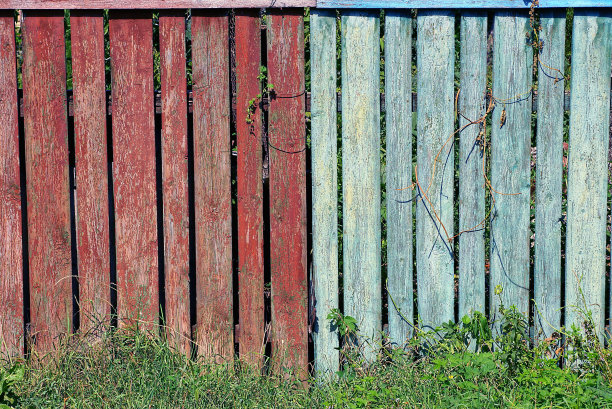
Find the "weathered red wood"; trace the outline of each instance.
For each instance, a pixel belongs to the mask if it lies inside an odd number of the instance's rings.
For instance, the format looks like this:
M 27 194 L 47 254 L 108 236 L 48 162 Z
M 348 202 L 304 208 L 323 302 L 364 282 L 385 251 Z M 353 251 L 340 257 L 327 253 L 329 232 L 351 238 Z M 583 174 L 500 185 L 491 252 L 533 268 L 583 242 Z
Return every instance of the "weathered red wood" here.
M 269 111 L 270 175 L 270 236 L 272 303 L 272 360 L 282 366 L 306 371 L 308 359 L 306 251 L 306 179 L 305 116 L 304 31 L 302 9 L 286 9 L 281 11 L 272 10 L 268 20 L 268 82 L 274 85 L 275 94 L 271 98 Z
M 15 356 L 23 353 L 23 294 L 22 229 L 19 147 L 16 63 L 15 30 L 13 13 L 0 11 L 0 124 L 0 194 L 0 352 Z
M 249 102 L 257 98 L 262 91 L 258 78 L 261 59 L 261 34 L 259 12 L 255 10 L 242 10 L 235 11 L 236 88 L 237 174 L 238 255 L 239 261 L 238 283 L 239 287 L 239 313 L 240 327 L 239 350 L 241 359 L 257 367 L 261 367 L 263 363 L 264 344 L 264 273 L 263 240 L 263 195 L 262 170 L 261 113 L 259 106 L 251 108 Z
M 189 215 L 188 170 L 187 116 L 186 61 L 185 28 L 185 11 L 161 11 L 159 19 L 160 54 L 161 76 L 162 136 L 163 223 L 164 232 L 165 292 L 165 315 L 168 339 L 184 353 L 188 353 L 191 338 L 190 317 L 189 268 Z
M 41 353 L 49 352 L 62 336 L 72 330 L 72 300 L 70 211 L 68 161 L 65 46 L 63 12 L 32 11 L 25 14 L 23 25 L 23 80 L 26 174 L 28 206 L 29 269 L 31 304 L 31 335 L 34 349 Z
M 101 11 L 87 12 L 73 11 L 70 18 L 71 27 L 72 64 L 74 93 L 74 119 L 77 203 L 77 248 L 79 283 L 80 329 L 86 333 L 99 327 L 99 323 L 106 323 L 110 320 L 111 305 L 110 298 L 109 221 L 107 145 L 104 46 L 104 23 Z
M 229 24 L 227 11 L 214 11 L 208 12 L 196 11 L 192 18 L 192 41 L 194 109 L 194 173 L 196 234 L 197 342 L 200 355 L 228 361 L 233 358 L 232 266 L 231 213 L 231 164 L 230 131 L 229 46 L 228 40 Z
M 129 1 L 121 0 L 4 0 L 0 5 L 0 9 L 179 9 L 198 8 L 202 9 L 211 8 L 240 8 L 293 7 L 311 7 L 316 6 L 316 0 L 133 0 Z
M 146 329 L 158 324 L 159 301 L 158 280 L 158 261 L 155 142 L 153 87 L 152 27 L 151 12 L 111 12 L 109 25 L 113 108 L 113 175 L 115 211 L 118 303 L 117 310 L 120 325 L 143 324 Z

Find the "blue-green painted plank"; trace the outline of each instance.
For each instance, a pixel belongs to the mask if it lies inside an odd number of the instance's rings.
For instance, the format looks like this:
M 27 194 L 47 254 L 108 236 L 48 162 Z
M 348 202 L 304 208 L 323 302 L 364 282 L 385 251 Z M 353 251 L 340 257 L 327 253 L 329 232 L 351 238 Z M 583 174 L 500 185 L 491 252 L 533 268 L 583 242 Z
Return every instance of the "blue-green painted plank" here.
M 412 182 L 412 79 L 411 71 L 412 63 L 412 18 L 408 11 L 387 11 L 385 18 L 385 72 L 386 114 L 386 160 L 387 239 L 388 305 L 389 339 L 395 346 L 404 346 L 412 335 L 413 313 L 413 256 L 412 203 L 410 199 L 415 192 L 409 189 L 401 190 L 410 186 Z
M 592 10 L 575 10 L 573 24 L 570 129 L 568 168 L 568 206 L 567 211 L 565 288 L 566 292 L 566 327 L 576 324 L 580 328 L 584 320 L 583 310 L 591 310 L 596 332 L 602 336 L 604 323 L 606 243 L 607 189 L 609 119 L 610 101 L 609 97 L 612 50 L 612 16 L 609 11 L 600 13 Z
M 529 8 L 531 5 L 531 1 L 523 0 L 317 0 L 317 7 L 322 8 L 384 8 L 388 9 L 397 8 L 435 8 L 439 9 L 454 8 L 493 8 L 497 9 L 506 8 L 514 9 L 519 8 Z M 576 8 L 589 7 L 612 7 L 612 0 L 540 0 L 539 8 L 551 8 L 572 7 Z
M 419 319 L 424 326 L 435 326 L 454 319 L 454 259 L 448 240 L 453 234 L 453 210 L 454 158 L 451 134 L 454 130 L 454 71 L 455 41 L 454 16 L 452 12 L 437 10 L 423 10 L 417 17 L 417 85 L 419 95 L 428 97 L 417 99 L 417 173 L 420 197 L 416 202 L 416 244 L 418 307 Z
M 331 310 L 338 308 L 338 287 L 337 180 L 337 120 L 336 75 L 336 11 L 312 9 L 310 14 L 311 74 L 311 137 L 313 261 L 312 282 L 314 289 L 314 306 L 316 314 L 313 330 L 314 350 L 314 363 L 317 376 L 323 376 L 335 373 L 339 366 L 338 334 L 327 317 Z
M 487 37 L 487 15 L 482 12 L 466 12 L 461 16 L 460 36 L 461 42 L 460 57 L 461 61 L 460 78 L 459 109 L 461 114 L 459 122 L 460 130 L 459 191 L 459 232 L 463 232 L 459 237 L 459 318 L 477 311 L 485 313 L 485 245 L 484 238 L 485 196 L 483 171 L 484 151 L 478 141 L 482 140 L 485 124 L 467 125 L 484 116 L 486 111 Z
M 380 171 L 380 100 L 379 96 L 380 32 L 379 12 L 357 11 L 344 11 L 341 20 L 342 54 L 341 64 L 343 105 L 342 124 L 343 230 L 343 253 L 344 313 L 356 318 L 361 335 L 367 339 L 374 340 L 371 345 L 377 346 L 382 324 L 381 276 Z M 364 351 L 366 359 L 373 359 L 376 355 L 376 347 L 366 347 Z
M 564 91 L 565 82 L 563 78 L 565 59 L 565 30 L 566 22 L 564 10 L 547 10 L 540 13 L 541 30 L 539 35 L 543 45 L 539 57 L 540 63 L 538 69 L 538 95 L 536 181 L 535 250 L 534 283 L 535 322 L 536 334 L 539 339 L 548 338 L 554 331 L 559 329 L 561 322 L 561 248 L 563 151 Z
M 501 299 L 507 308 L 514 304 L 520 312 L 527 314 L 529 309 L 530 231 L 530 197 L 531 95 L 533 51 L 530 44 L 526 40 L 526 34 L 530 29 L 527 13 L 521 11 L 497 12 L 494 19 L 495 28 L 493 67 L 493 95 L 498 101 L 492 114 L 491 155 L 491 185 L 498 193 L 492 194 L 495 201 L 490 227 L 490 292 L 492 313 L 494 317 L 500 299 L 495 293 L 494 288 L 500 284 L 503 288 Z M 502 120 L 505 111 L 506 120 Z

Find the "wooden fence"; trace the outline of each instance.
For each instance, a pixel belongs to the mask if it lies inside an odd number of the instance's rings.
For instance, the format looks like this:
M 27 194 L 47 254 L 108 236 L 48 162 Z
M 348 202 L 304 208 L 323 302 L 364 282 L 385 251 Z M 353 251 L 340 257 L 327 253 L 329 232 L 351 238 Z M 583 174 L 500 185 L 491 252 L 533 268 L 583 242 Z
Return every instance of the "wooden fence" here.
M 541 0 L 538 8 L 517 0 L 498 1 L 490 12 L 491 1 L 212 0 L 132 1 L 4 0 L 0 5 L 0 329 L 4 353 L 49 352 L 66 334 L 76 331 L 93 334 L 108 325 L 135 325 L 155 331 L 162 322 L 171 341 L 182 350 L 223 361 L 236 355 L 259 367 L 268 353 L 274 365 L 307 369 L 310 350 L 317 372 L 337 371 L 339 337 L 327 316 L 334 308 L 356 318 L 361 334 L 373 341 L 363 351 L 371 359 L 385 327 L 389 342 L 400 347 L 413 335 L 413 324 L 427 329 L 480 310 L 494 318 L 500 300 L 533 317 L 535 336 L 547 336 L 560 325 L 580 324 L 579 306 L 590 309 L 599 334 L 610 318 L 608 193 L 612 14 L 609 0 Z M 14 8 L 24 10 L 17 32 Z M 154 26 L 150 8 L 160 7 Z M 110 9 L 107 33 L 103 9 Z M 565 6 L 576 7 L 568 20 Z M 68 20 L 61 9 L 71 9 Z

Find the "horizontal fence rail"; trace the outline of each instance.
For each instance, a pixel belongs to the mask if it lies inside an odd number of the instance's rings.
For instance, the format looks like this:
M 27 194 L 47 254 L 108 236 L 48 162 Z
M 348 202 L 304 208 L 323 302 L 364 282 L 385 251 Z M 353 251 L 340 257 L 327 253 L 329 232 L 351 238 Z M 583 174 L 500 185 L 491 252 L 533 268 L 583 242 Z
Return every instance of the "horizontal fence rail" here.
M 0 4 L 0 35 L 0 338 L 2 354 L 14 355 L 51 353 L 71 332 L 96 337 L 107 327 L 136 327 L 163 335 L 181 352 L 227 363 L 237 357 L 263 370 L 306 374 L 311 363 L 318 374 L 332 374 L 340 368 L 340 348 L 353 341 L 341 339 L 328 314 L 342 313 L 355 318 L 361 337 L 355 345 L 372 361 L 384 344 L 404 348 L 418 329 L 432 329 L 478 311 L 495 320 L 502 303 L 530 316 L 535 343 L 564 326 L 582 325 L 584 310 L 590 310 L 599 336 L 610 326 L 610 224 L 612 13 L 605 2 L 582 0 L 568 13 L 566 1 L 543 0 L 528 13 L 529 3 L 509 0 L 492 4 L 479 1 L 349 1 L 315 0 L 130 2 L 80 1 L 7 0 Z

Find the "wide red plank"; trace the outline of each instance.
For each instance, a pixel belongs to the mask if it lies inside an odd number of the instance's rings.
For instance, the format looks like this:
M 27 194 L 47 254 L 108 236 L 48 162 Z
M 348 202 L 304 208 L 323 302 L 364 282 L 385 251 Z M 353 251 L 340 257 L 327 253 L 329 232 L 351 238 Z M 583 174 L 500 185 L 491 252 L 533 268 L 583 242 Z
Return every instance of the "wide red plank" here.
M 117 312 L 120 325 L 142 324 L 149 329 L 158 324 L 159 303 L 156 186 L 156 175 L 153 85 L 152 26 L 151 12 L 111 12 L 109 27 L 112 84 L 113 116 L 112 126 L 113 138 L 113 182 L 114 186 L 118 299 Z
M 31 304 L 31 332 L 33 347 L 39 353 L 49 352 L 62 336 L 72 330 L 72 296 L 70 211 L 68 161 L 65 47 L 63 12 L 32 11 L 25 14 L 23 24 L 23 80 L 26 172 L 28 207 L 29 269 Z
M 226 12 L 221 10 L 208 12 L 198 11 L 193 14 L 192 23 L 194 153 L 194 172 L 196 235 L 197 340 L 199 354 L 208 357 L 215 357 L 217 361 L 232 359 L 234 350 L 233 333 L 232 288 L 231 188 L 230 111 L 228 17 Z
M 73 84 L 76 176 L 77 204 L 77 246 L 79 285 L 80 329 L 86 333 L 99 328 L 100 324 L 109 323 L 111 309 L 110 292 L 108 175 L 105 91 L 104 34 L 104 23 L 101 11 L 87 12 L 72 11 L 70 19 L 71 31 Z
M 187 114 L 186 64 L 185 25 L 185 11 L 161 11 L 159 19 L 160 54 L 161 76 L 162 136 L 163 219 L 165 278 L 165 316 L 169 341 L 184 353 L 188 353 L 191 336 L 190 319 L 189 264 L 189 216 L 188 171 Z
M 241 359 L 260 368 L 263 363 L 264 344 L 264 270 L 263 237 L 263 196 L 262 173 L 261 112 L 258 104 L 250 109 L 249 101 L 255 99 L 262 92 L 258 78 L 261 59 L 261 34 L 259 12 L 255 10 L 242 10 L 235 11 L 236 92 L 237 172 L 238 255 L 239 259 L 238 283 L 239 287 L 239 308 L 240 326 L 239 351 Z
M 298 9 L 272 10 L 268 20 L 268 82 L 274 86 L 275 94 L 271 96 L 269 112 L 270 176 L 270 235 L 272 306 L 272 361 L 283 367 L 306 371 L 308 358 L 306 251 L 306 179 L 304 42 L 303 9 Z
M 23 299 L 22 226 L 20 184 L 18 117 L 16 70 L 15 30 L 13 12 L 0 11 L 0 124 L 0 194 L 0 334 L 0 354 L 5 353 L 11 356 L 23 354 Z
M 170 0 L 133 0 L 129 1 L 121 0 L 4 0 L 0 4 L 0 9 L 117 9 L 167 9 L 171 8 L 176 9 L 199 8 L 228 8 L 249 7 L 254 8 L 277 7 L 311 7 L 316 6 L 316 0 Z

